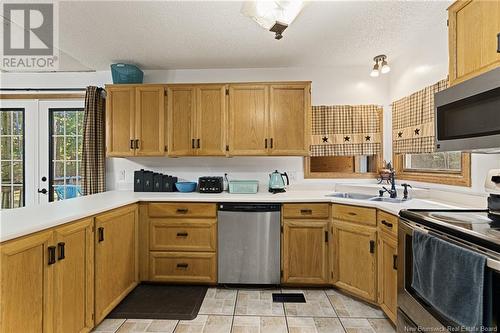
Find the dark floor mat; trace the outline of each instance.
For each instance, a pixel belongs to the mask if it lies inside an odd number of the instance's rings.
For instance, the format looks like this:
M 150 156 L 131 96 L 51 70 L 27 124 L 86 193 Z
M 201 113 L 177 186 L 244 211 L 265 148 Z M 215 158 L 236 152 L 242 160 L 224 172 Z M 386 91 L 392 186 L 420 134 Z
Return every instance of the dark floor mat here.
M 290 303 L 306 303 L 305 296 L 301 293 L 273 293 L 272 296 L 273 298 L 273 302 Z
M 207 290 L 207 286 L 182 286 L 155 284 L 139 284 L 108 316 L 108 318 L 147 319 L 191 320 L 196 318 L 204 298 Z

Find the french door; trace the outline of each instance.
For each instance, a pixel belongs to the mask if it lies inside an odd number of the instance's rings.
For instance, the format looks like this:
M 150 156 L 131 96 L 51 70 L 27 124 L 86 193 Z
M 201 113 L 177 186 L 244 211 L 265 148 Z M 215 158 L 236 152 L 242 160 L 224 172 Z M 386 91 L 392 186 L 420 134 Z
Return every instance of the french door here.
M 83 124 L 83 100 L 64 100 L 0 100 L 0 138 L 1 142 L 0 153 L 1 172 L 0 176 L 1 190 L 1 208 L 5 209 L 29 206 L 81 196 L 81 159 Z

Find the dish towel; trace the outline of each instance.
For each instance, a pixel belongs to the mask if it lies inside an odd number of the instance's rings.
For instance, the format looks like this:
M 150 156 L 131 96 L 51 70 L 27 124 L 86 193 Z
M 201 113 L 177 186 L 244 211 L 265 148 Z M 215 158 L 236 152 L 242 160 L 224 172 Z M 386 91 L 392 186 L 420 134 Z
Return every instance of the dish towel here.
M 426 301 L 445 317 L 456 323 L 469 331 L 476 330 L 489 325 L 485 321 L 488 317 L 488 300 L 484 298 L 489 295 L 487 286 L 489 282 L 486 278 L 486 256 L 458 246 L 433 236 L 414 230 L 412 243 L 413 261 L 412 288 Z

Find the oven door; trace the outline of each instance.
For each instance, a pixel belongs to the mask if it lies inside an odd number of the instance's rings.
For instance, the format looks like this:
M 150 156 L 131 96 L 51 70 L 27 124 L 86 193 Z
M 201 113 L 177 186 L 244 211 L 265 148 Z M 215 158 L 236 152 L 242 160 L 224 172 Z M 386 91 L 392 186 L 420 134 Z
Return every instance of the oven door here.
M 398 321 L 397 326 L 398 332 L 408 332 L 407 326 L 409 322 L 415 323 L 411 325 L 424 330 L 429 329 L 429 331 L 440 330 L 446 331 L 445 326 L 437 318 L 437 313 L 433 315 L 433 310 L 422 301 L 411 287 L 412 277 L 413 256 L 412 251 L 412 233 L 413 229 L 410 224 L 401 219 L 398 226 L 398 253 L 402 255 L 398 255 L 398 274 L 397 281 L 398 294 L 397 298 L 398 310 L 405 315 L 398 315 Z
M 437 93 L 435 97 L 435 114 L 437 147 L 437 151 L 463 151 L 468 150 L 489 152 L 487 150 L 500 148 L 500 117 L 497 116 L 500 109 L 500 67 L 482 75 Z
M 410 221 L 404 219 L 400 219 L 398 229 L 398 253 L 403 254 L 398 257 L 398 293 L 398 311 L 402 312 L 406 317 L 398 315 L 398 332 L 408 332 L 407 323 L 413 323 L 410 327 L 417 326 L 418 330 L 427 331 L 446 331 L 450 328 L 454 331 L 462 329 L 458 324 L 445 317 L 435 309 L 415 292 L 411 286 L 413 270 L 412 235 L 414 229 L 424 229 L 424 228 Z M 495 260 L 495 264 L 491 266 L 488 263 L 488 268 L 492 274 L 491 279 L 492 304 L 490 304 L 491 325 L 496 328 L 499 322 L 500 310 L 500 270 L 498 270 L 498 261 Z M 469 247 L 459 242 L 460 246 Z M 443 236 L 434 235 L 443 239 Z M 452 243 L 457 241 L 449 239 Z M 435 233 L 430 228 L 428 231 Z

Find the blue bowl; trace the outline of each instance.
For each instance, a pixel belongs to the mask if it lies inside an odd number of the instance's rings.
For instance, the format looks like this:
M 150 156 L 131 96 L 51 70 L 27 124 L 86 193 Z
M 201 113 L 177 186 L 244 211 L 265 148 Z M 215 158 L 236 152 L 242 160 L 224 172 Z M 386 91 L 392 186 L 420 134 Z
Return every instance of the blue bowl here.
M 181 192 L 192 192 L 196 191 L 197 183 L 195 182 L 176 182 L 175 185 L 178 191 Z

